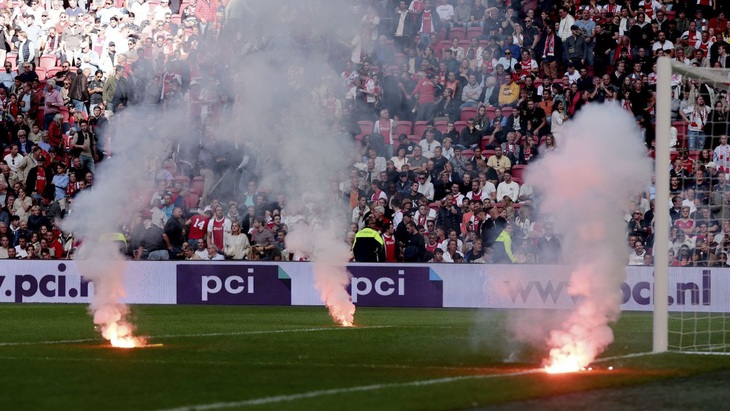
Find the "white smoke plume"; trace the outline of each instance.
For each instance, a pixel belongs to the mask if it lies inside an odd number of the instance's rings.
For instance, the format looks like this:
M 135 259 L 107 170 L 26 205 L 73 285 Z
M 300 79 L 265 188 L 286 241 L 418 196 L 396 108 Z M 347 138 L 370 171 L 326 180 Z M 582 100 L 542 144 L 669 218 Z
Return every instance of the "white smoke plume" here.
M 242 134 L 256 159 L 260 185 L 286 195 L 286 205 L 282 211 L 283 221 L 290 225 L 286 240 L 287 250 L 297 258 L 304 257 L 314 262 L 315 285 L 334 320 L 341 325 L 352 325 L 355 308 L 346 289 L 351 280 L 346 265 L 350 257 L 348 246 L 343 241 L 346 230 L 347 213 L 339 186 L 339 175 L 352 161 L 353 145 L 351 139 L 338 125 L 325 117 L 322 102 L 329 93 L 340 97 L 344 83 L 338 76 L 342 68 L 332 63 L 351 53 L 345 45 L 351 41 L 350 28 L 359 27 L 359 17 L 355 18 L 351 9 L 342 3 L 314 0 L 279 3 L 262 0 L 234 1 L 228 8 L 229 15 L 240 30 L 242 47 L 239 55 L 235 57 L 235 88 L 237 97 L 233 119 L 222 134 Z
M 109 339 L 114 346 L 128 348 L 145 345 L 145 338 L 134 337 L 134 327 L 129 318 L 129 307 L 120 300 L 125 296 L 124 278 L 127 262 L 121 254 L 119 244 L 113 240 L 102 238 L 111 233 L 121 233 L 123 224 L 132 220 L 135 213 L 144 208 L 149 209 L 149 195 L 153 189 L 151 175 L 173 147 L 169 136 L 182 137 L 186 135 L 181 127 L 184 123 L 177 113 L 171 112 L 164 116 L 154 117 L 143 109 L 133 108 L 115 115 L 112 143 L 113 157 L 96 166 L 95 183 L 91 189 L 81 191 L 74 199 L 68 215 L 61 223 L 62 229 L 73 234 L 81 243 L 75 257 L 81 274 L 93 283 L 94 293 L 89 309 L 95 324 L 104 338 Z M 159 127 L 167 121 L 171 121 L 171 127 Z
M 350 251 L 348 245 L 340 239 L 341 233 L 332 225 L 325 227 L 312 227 L 303 223 L 297 225 L 287 237 L 287 245 L 289 249 L 303 256 L 310 257 L 314 264 L 314 273 L 315 287 L 320 293 L 322 301 L 329 310 L 331 316 L 335 322 L 343 326 L 352 326 L 354 322 L 354 314 L 356 309 L 346 288 L 350 284 L 351 275 L 347 270 L 346 265 L 350 255 Z
M 550 354 L 545 365 L 553 370 L 577 370 L 593 361 L 613 340 L 611 324 L 619 318 L 621 299 L 620 286 L 625 277 L 627 225 L 623 219 L 623 210 L 630 197 L 641 192 L 649 180 L 652 166 L 635 120 L 630 114 L 616 106 L 591 104 L 583 108 L 564 128 L 557 151 L 545 155 L 539 162 L 530 166 L 526 180 L 543 196 L 539 212 L 552 218 L 556 232 L 563 237 L 563 258 L 570 275 L 568 293 L 577 300 L 575 308 L 568 313 L 558 311 L 509 321 L 510 330 L 519 342 L 534 343 L 537 335 L 534 330 L 544 330 L 543 324 L 553 324 L 555 318 L 560 318 L 560 326 L 550 329 L 546 342 Z
M 85 278 L 94 284 L 94 294 L 89 310 L 93 317 L 93 322 L 98 328 L 103 337 L 111 342 L 113 346 L 124 348 L 132 348 L 146 345 L 146 338 L 135 336 L 135 326 L 129 319 L 130 310 L 128 306 L 120 301 L 126 296 L 123 283 L 123 275 L 126 265 L 115 244 L 108 243 L 94 243 L 82 246 L 77 261 L 77 266 Z
M 113 157 L 97 167 L 94 190 L 86 190 L 77 196 L 70 215 L 61 227 L 83 241 L 77 254 L 82 275 L 94 281 L 95 294 L 90 308 L 96 325 L 107 335 L 109 327 L 132 331 L 128 318 L 129 308 L 120 303 L 124 292 L 123 281 L 126 264 L 114 249 L 98 243 L 103 234 L 120 231 L 120 225 L 133 219 L 140 209 L 149 209 L 149 195 L 140 196 L 141 202 L 134 201 L 137 194 L 152 191 L 150 174 L 173 152 L 193 165 L 198 159 L 198 150 L 212 141 L 225 145 L 229 157 L 226 170 L 217 170 L 213 182 L 217 188 L 208 199 L 239 200 L 248 178 L 254 177 L 270 194 L 269 201 L 275 201 L 277 194 L 285 194 L 286 202 L 282 215 L 284 222 L 342 220 L 346 215 L 336 179 L 352 159 L 352 140 L 324 116 L 321 102 L 329 87 L 343 86 L 338 77 L 340 56 L 349 55 L 348 45 L 360 19 L 339 2 L 313 0 L 278 2 L 262 0 L 234 0 L 229 4 L 226 15 L 229 19 L 217 43 L 212 46 L 201 41 L 196 57 L 200 78 L 194 79 L 204 109 L 202 130 L 190 121 L 190 109 L 187 104 L 169 105 L 164 116 L 155 105 L 125 109 L 115 116 L 112 146 Z M 322 224 L 312 224 L 316 233 L 309 236 L 317 266 L 318 282 L 324 301 L 340 300 L 349 278 L 344 267 L 350 256 L 337 239 L 344 236 L 346 227 L 331 222 L 322 230 Z M 336 310 L 350 324 L 353 309 Z M 214 111 L 219 111 L 222 121 L 207 122 Z M 143 98 L 156 96 L 154 89 Z M 332 90 L 337 97 L 342 90 Z

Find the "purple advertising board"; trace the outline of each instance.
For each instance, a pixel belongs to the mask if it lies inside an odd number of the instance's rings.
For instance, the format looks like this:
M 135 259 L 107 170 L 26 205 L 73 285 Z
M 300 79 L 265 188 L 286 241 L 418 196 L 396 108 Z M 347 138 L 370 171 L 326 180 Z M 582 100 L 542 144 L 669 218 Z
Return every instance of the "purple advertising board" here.
M 246 305 L 291 305 L 291 280 L 287 274 L 276 265 L 239 265 L 223 264 L 219 265 L 197 264 L 182 264 L 177 266 L 177 304 Z
M 353 266 L 347 267 L 352 275 L 351 285 L 349 290 L 353 301 L 357 306 L 394 307 L 420 307 L 439 308 L 443 306 L 443 283 L 441 279 L 433 270 L 428 267 L 388 266 Z

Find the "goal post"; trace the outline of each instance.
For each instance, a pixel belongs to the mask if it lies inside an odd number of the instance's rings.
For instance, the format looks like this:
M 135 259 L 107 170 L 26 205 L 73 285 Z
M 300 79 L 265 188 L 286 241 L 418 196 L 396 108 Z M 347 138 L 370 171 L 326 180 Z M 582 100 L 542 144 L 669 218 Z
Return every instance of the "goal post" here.
M 672 63 L 669 57 L 660 57 L 657 63 L 656 120 L 656 154 L 655 163 L 656 199 L 670 199 L 670 176 L 666 169 L 671 160 L 670 156 L 671 110 L 672 91 L 671 86 Z M 668 273 L 669 261 L 667 252 L 654 252 L 654 304 L 653 327 L 653 341 L 652 348 L 653 352 L 665 352 L 668 348 Z M 669 207 L 655 206 L 655 250 L 669 250 L 669 237 L 670 215 Z
M 708 188 L 697 189 L 697 193 L 703 192 L 704 200 L 690 199 L 688 187 L 701 187 L 694 180 L 694 175 L 683 179 L 684 183 L 680 189 L 670 186 L 672 178 L 669 171 L 676 156 L 674 142 L 678 142 L 684 149 L 692 140 L 696 145 L 689 147 L 689 159 L 681 158 L 689 163 L 694 172 L 713 161 L 712 151 L 718 144 L 721 135 L 727 135 L 730 127 L 726 110 L 723 117 L 716 114 L 698 115 L 705 112 L 697 102 L 701 95 L 710 113 L 722 104 L 723 108 L 730 104 L 730 69 L 697 67 L 672 60 L 668 57 L 660 57 L 657 61 L 656 85 L 655 162 L 656 203 L 654 221 L 654 302 L 652 351 L 658 353 L 666 350 L 699 353 L 730 353 L 730 311 L 723 305 L 710 307 L 694 302 L 679 307 L 675 304 L 670 312 L 670 306 L 680 298 L 680 277 L 684 278 L 690 268 L 672 268 L 674 290 L 670 288 L 670 262 L 668 250 L 682 243 L 675 240 L 672 244 L 670 203 L 665 202 L 678 192 L 686 194 L 685 204 L 693 201 L 699 211 L 693 218 L 698 224 L 691 243 L 696 251 L 701 243 L 716 257 L 712 264 L 706 263 L 707 271 L 702 271 L 702 278 L 713 269 L 730 270 L 727 256 L 730 252 L 730 242 L 718 243 L 714 234 L 702 231 L 699 215 L 701 208 L 717 206 L 716 198 L 730 199 L 730 189 L 721 191 L 715 188 L 710 177 Z M 730 176 L 730 148 L 714 168 Z M 710 279 L 693 284 L 697 295 L 711 295 Z M 709 159 L 702 156 L 701 148 L 709 151 Z M 706 135 L 703 147 L 701 137 L 690 137 Z M 730 299 L 730 295 L 720 295 L 724 299 Z M 723 220 L 718 219 L 721 230 Z M 684 117 L 678 113 L 684 110 Z

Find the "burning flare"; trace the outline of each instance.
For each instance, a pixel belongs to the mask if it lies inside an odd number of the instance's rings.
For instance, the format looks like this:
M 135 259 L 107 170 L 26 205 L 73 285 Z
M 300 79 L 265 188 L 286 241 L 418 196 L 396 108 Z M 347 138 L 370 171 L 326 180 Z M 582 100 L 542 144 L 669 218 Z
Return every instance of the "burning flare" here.
M 134 336 L 135 327 L 129 320 L 130 311 L 128 306 L 120 301 L 126 295 L 123 281 L 127 263 L 122 258 L 114 244 L 102 242 L 98 243 L 84 243 L 79 250 L 79 258 L 76 263 L 84 278 L 92 281 L 94 288 L 94 293 L 89 309 L 96 327 L 105 339 L 109 340 L 112 346 L 120 348 L 131 348 L 142 347 L 146 345 L 146 338 Z
M 332 226 L 325 227 L 315 226 L 309 226 L 306 222 L 302 221 L 295 225 L 291 232 L 286 237 L 287 246 L 291 249 L 304 256 L 310 257 L 314 264 L 314 273 L 315 287 L 320 293 L 322 300 L 327 307 L 331 316 L 336 323 L 344 327 L 350 327 L 354 325 L 354 315 L 356 308 L 347 289 L 352 277 L 346 267 L 350 257 L 350 252 L 348 246 L 338 238 L 336 229 Z
M 544 365 L 547 372 L 574 372 L 586 367 L 612 343 L 614 338 L 611 324 L 618 320 L 621 312 L 621 285 L 625 277 L 626 243 L 626 226 L 622 211 L 631 200 L 644 191 L 651 175 L 652 163 L 647 157 L 643 138 L 634 118 L 617 106 L 592 104 L 584 107 L 561 132 L 559 149 L 544 157 L 528 170 L 527 182 L 545 195 L 541 202 L 541 212 L 550 217 L 555 232 L 563 234 L 564 265 L 570 273 L 568 292 L 575 304 L 566 317 L 563 312 L 547 313 L 542 322 L 549 325 L 551 316 L 560 316 L 560 323 L 551 326 L 547 339 L 542 339 L 549 350 L 549 356 Z
M 559 349 L 557 348 L 550 350 L 550 357 L 544 368 L 547 373 L 554 374 L 578 372 L 591 362 L 591 358 L 572 352 L 566 352 L 566 346 Z
M 123 304 L 110 304 L 102 307 L 94 312 L 94 322 L 104 338 L 110 341 L 111 345 L 117 348 L 133 348 L 144 347 L 147 342 L 146 338 L 133 336 L 135 326 L 126 320 L 129 314 L 129 310 L 127 306 Z

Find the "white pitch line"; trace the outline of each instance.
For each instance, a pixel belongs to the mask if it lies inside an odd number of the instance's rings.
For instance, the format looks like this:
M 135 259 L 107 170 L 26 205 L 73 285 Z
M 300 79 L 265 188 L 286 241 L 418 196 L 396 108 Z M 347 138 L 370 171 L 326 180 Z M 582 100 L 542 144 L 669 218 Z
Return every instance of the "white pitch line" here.
M 254 366 L 279 367 L 283 366 L 300 367 L 345 368 L 354 368 L 361 369 L 365 368 L 376 369 L 408 369 L 431 370 L 464 371 L 472 371 L 476 372 L 495 371 L 499 369 L 487 367 L 469 367 L 395 364 L 363 364 L 341 363 L 322 363 L 290 362 L 264 362 L 260 361 L 248 362 L 216 361 L 178 360 L 138 359 L 125 359 L 121 362 L 127 363 L 150 364 L 172 364 L 203 365 L 242 366 Z M 30 357 L 8 356 L 0 356 L 0 360 L 27 361 L 79 362 L 120 362 L 117 358 L 65 357 Z
M 323 390 L 319 390 L 296 394 L 265 397 L 247 400 L 231 402 L 223 402 L 207 404 L 192 405 L 162 410 L 159 411 L 202 411 L 238 407 L 264 405 L 276 403 L 293 401 L 318 397 L 359 392 L 375 391 L 384 389 L 408 387 L 414 387 L 427 386 L 468 380 L 487 379 L 518 376 L 533 374 L 545 371 L 542 369 L 532 369 L 530 370 L 511 373 L 463 376 L 416 381 L 401 383 L 380 384 Z
M 316 328 L 294 329 L 272 330 L 247 331 L 227 333 L 211 333 L 191 334 L 169 335 L 164 335 L 149 337 L 150 339 L 173 338 L 200 337 L 234 336 L 241 335 L 277 334 L 282 333 L 310 332 L 327 331 L 339 331 L 365 329 L 372 329 L 393 328 L 393 326 L 362 326 L 358 327 L 324 327 Z
M 639 353 L 635 353 L 617 356 L 607 357 L 594 360 L 593 363 L 601 363 L 616 360 L 623 359 L 640 357 L 652 355 L 661 354 L 662 353 L 648 352 L 643 352 Z
M 97 341 L 97 339 L 76 339 L 72 340 L 59 340 L 47 341 L 25 342 L 0 342 L 0 346 L 13 346 L 34 345 L 49 345 L 58 344 L 75 343 L 86 342 Z
M 372 329 L 393 328 L 393 326 L 361 326 L 357 327 L 327 327 L 313 328 L 295 329 L 246 331 L 226 333 L 211 333 L 189 334 L 148 336 L 145 338 L 152 339 L 183 338 L 208 337 L 248 335 L 273 334 L 307 332 L 332 331 L 357 330 L 364 329 Z M 26 342 L 0 342 L 0 347 L 5 346 L 43 345 L 48 345 L 100 341 L 97 339 L 77 339 L 75 340 L 58 340 L 48 341 Z

